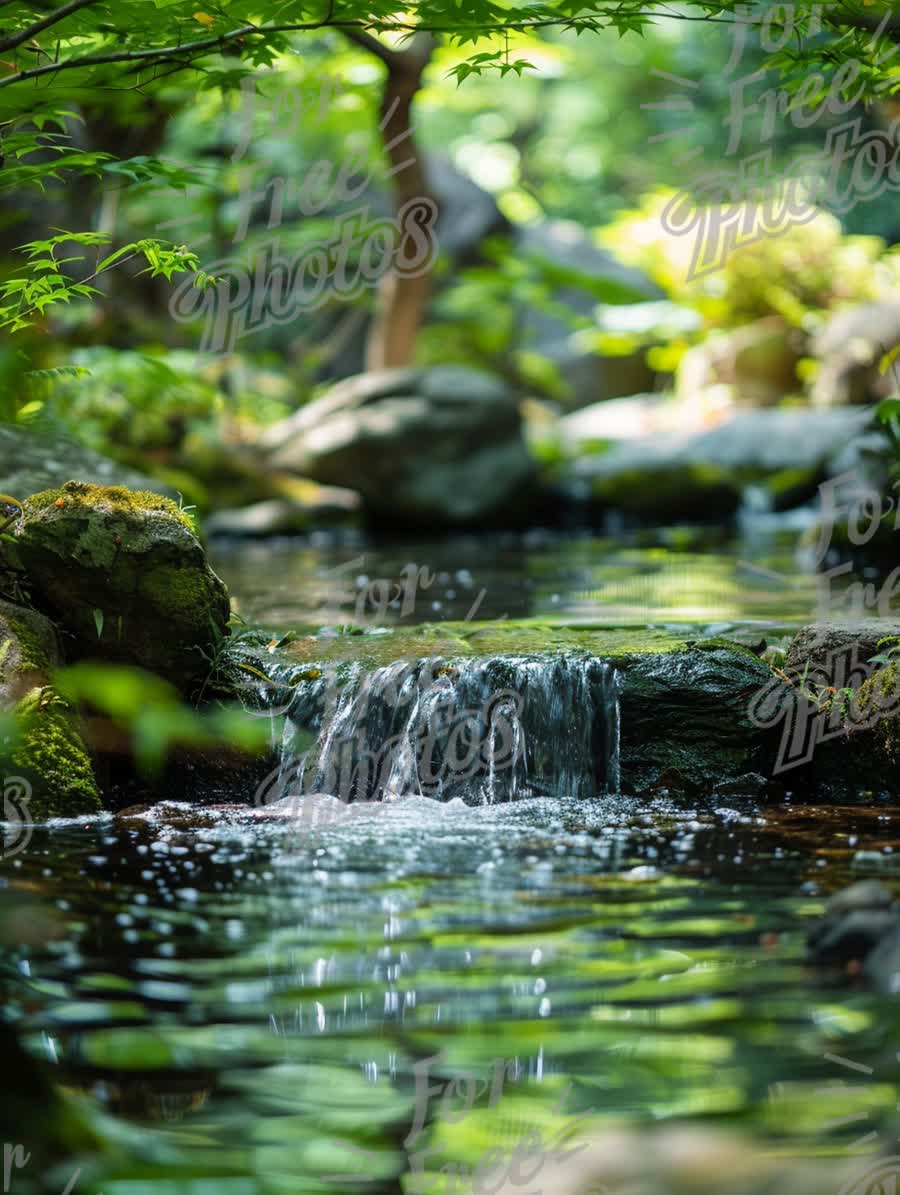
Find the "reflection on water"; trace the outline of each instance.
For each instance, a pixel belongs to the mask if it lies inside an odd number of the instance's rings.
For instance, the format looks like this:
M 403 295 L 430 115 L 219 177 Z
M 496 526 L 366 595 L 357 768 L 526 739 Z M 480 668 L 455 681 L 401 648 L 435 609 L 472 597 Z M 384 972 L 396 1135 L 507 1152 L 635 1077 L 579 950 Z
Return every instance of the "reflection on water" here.
M 732 624 L 763 621 L 789 625 L 809 620 L 817 606 L 816 580 L 806 553 L 798 550 L 795 536 L 772 536 L 763 546 L 744 540 L 722 546 L 713 554 L 691 533 L 660 532 L 660 543 L 649 547 L 609 540 L 531 536 L 359 548 L 297 543 L 219 545 L 212 555 L 215 567 L 240 599 L 241 614 L 249 621 L 276 627 L 334 623 L 409 624 L 442 620 L 541 617 L 583 622 L 640 623 L 671 622 Z
M 13 1006 L 35 1049 L 60 1064 L 66 1080 L 146 1130 L 130 1145 L 128 1163 L 103 1168 L 103 1192 L 207 1190 L 176 1185 L 178 1176 L 209 1179 L 241 1191 L 449 1191 L 447 1167 L 471 1175 L 491 1147 L 512 1156 L 525 1134 L 559 1152 L 568 1138 L 619 1120 L 697 1117 L 784 1140 L 789 1153 L 845 1152 L 865 1132 L 880 1132 L 895 1103 L 896 1039 L 885 1008 L 871 997 L 831 989 L 802 967 L 803 938 L 828 886 L 844 878 L 856 850 L 900 846 L 894 821 L 884 811 L 697 808 L 602 798 L 579 802 L 537 800 L 475 809 L 414 799 L 341 822 L 272 824 L 243 815 L 177 809 L 97 827 L 40 832 L 8 877 L 55 904 L 69 931 L 58 945 L 14 959 Z M 849 1058 L 873 1073 L 842 1069 L 825 1055 Z
M 834 810 L 718 804 L 686 806 L 595 796 L 580 800 L 536 798 L 474 808 L 417 797 L 388 805 L 331 809 L 332 816 L 277 820 L 277 810 L 193 810 L 185 807 L 36 831 L 28 850 L 2 864 L 0 881 L 56 909 L 62 931 L 58 941 L 8 952 L 3 969 L 7 1011 L 64 1082 L 132 1126 L 117 1153 L 84 1170 L 77 1190 L 123 1195 L 389 1192 L 393 1195 L 500 1190 L 480 1173 L 487 1157 L 517 1190 L 551 1195 L 540 1166 L 607 1125 L 688 1119 L 742 1130 L 767 1151 L 838 1158 L 879 1147 L 896 1106 L 898 1015 L 876 997 L 810 973 L 803 965 L 805 932 L 825 898 L 876 850 L 885 864 L 900 850 L 900 824 L 891 806 Z M 220 550 L 216 564 L 238 596 L 244 617 L 280 627 L 369 619 L 380 602 L 384 622 L 464 618 L 478 601 L 477 618 L 535 615 L 614 624 L 683 623 L 752 634 L 805 621 L 816 606 L 814 582 L 790 542 L 721 545 L 715 554 L 670 538 L 657 546 L 540 539 L 363 550 L 283 544 Z

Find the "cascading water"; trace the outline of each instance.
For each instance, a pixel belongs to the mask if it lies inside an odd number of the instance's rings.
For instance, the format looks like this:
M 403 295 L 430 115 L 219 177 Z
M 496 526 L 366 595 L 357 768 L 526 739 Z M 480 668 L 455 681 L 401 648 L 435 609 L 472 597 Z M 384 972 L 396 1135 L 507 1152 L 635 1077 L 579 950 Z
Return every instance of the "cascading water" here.
M 282 672 L 281 683 L 291 686 L 292 698 L 287 706 L 277 781 L 259 799 L 267 803 L 289 796 L 327 794 L 345 802 L 392 800 L 413 796 L 488 804 L 533 795 L 586 797 L 619 789 L 619 678 L 612 665 L 592 657 L 563 655 L 452 660 L 437 658 L 398 662 L 367 672 L 359 665 L 343 665 L 310 678 L 308 669 Z

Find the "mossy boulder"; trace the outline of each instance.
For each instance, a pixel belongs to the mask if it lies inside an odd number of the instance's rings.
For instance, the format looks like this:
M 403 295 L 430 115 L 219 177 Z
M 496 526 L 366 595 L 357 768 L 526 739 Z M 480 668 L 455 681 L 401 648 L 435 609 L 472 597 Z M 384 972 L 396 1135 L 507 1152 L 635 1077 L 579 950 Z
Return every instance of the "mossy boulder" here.
M 14 551 L 25 574 L 33 603 L 48 614 L 65 634 L 64 646 L 68 659 L 92 657 L 134 664 L 166 678 L 187 693 L 201 684 L 209 672 L 209 659 L 227 629 L 229 602 L 224 584 L 210 568 L 189 519 L 173 501 L 154 493 L 70 481 L 59 489 L 40 492 L 27 500 Z
M 28 781 L 32 789 L 28 809 L 32 819 L 41 820 L 56 816 L 73 816 L 101 811 L 102 805 L 90 757 L 77 727 L 76 715 L 50 685 L 32 689 L 15 706 L 18 740 L 9 758 L 9 766 L 14 773 Z
M 900 661 L 871 672 L 874 665 L 862 662 L 872 651 L 864 622 L 853 666 L 842 671 L 832 663 L 823 666 L 814 656 L 802 688 L 796 678 L 804 673 L 794 665 L 788 673 L 795 682 L 793 711 L 787 709 L 779 758 L 787 752 L 789 762 L 780 779 L 794 790 L 813 792 L 817 799 L 842 802 L 899 795 L 900 785 Z M 839 650 L 835 657 L 839 664 L 846 654 Z
M 13 744 L 3 749 L 4 789 L 13 776 L 23 778 L 30 787 L 26 810 L 19 811 L 37 821 L 53 816 L 73 816 L 100 811 L 100 800 L 91 760 L 81 736 L 76 715 L 54 691 L 49 678 L 58 661 L 58 648 L 54 626 L 37 612 L 0 601 L 0 705 L 16 714 L 16 732 Z

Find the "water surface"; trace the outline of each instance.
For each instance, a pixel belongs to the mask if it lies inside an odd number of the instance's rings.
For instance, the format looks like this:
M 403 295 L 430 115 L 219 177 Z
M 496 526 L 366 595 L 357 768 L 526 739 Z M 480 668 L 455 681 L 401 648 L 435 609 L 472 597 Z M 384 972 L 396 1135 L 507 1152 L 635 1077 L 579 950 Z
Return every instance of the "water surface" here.
M 166 805 L 140 816 L 37 829 L 27 851 L 3 864 L 2 883 L 55 911 L 59 937 L 6 957 L 7 1006 L 37 1054 L 57 1065 L 60 1079 L 128 1127 L 121 1157 L 84 1170 L 79 1189 L 115 1194 L 469 1191 L 490 1149 L 508 1172 L 531 1150 L 529 1192 L 547 1192 L 535 1162 L 610 1124 L 688 1120 L 747 1133 L 761 1152 L 842 1157 L 883 1143 L 897 1103 L 897 1014 L 887 1002 L 804 966 L 804 936 L 829 891 L 875 866 L 891 874 L 900 831 L 894 806 L 829 810 L 783 804 L 762 810 L 746 799 L 649 802 L 596 793 L 574 801 L 551 796 L 481 807 L 416 798 L 361 810 L 324 803 L 309 817 L 272 821 L 271 811 L 200 811 Z M 783 634 L 815 610 L 815 581 L 791 542 L 661 545 L 533 540 L 371 549 L 290 544 L 219 552 L 216 562 L 248 617 L 279 629 L 351 621 L 382 594 L 371 583 L 400 576 L 410 562 L 437 575 L 410 611 L 388 610 L 384 622 L 463 618 L 484 589 L 479 617 L 535 616 L 624 625 L 692 624 L 711 633 Z M 335 597 L 335 571 L 347 564 L 350 587 Z

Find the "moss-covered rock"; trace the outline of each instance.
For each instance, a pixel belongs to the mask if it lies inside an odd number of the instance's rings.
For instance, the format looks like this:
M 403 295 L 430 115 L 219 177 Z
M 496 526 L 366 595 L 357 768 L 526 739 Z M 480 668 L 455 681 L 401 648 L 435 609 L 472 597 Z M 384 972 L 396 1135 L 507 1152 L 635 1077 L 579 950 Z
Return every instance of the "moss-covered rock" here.
M 136 664 L 170 680 L 185 692 L 201 684 L 209 671 L 209 659 L 227 628 L 229 605 L 226 587 L 210 568 L 188 517 L 171 500 L 154 493 L 69 481 L 61 489 L 45 491 L 28 498 L 15 549 L 35 605 L 46 612 L 66 634 L 65 649 L 69 659 L 94 657 Z
M 19 739 L 9 758 L 11 770 L 28 781 L 32 788 L 28 811 L 36 821 L 55 816 L 73 816 L 101 811 L 101 801 L 89 754 L 77 729 L 73 711 L 51 686 L 33 688 L 15 706 Z
M 51 670 L 60 662 L 56 631 L 52 623 L 38 612 L 0 600 L 0 705 L 9 707 L 36 687 L 47 685 Z
M 881 641 L 896 638 L 900 643 L 900 618 L 848 618 L 844 621 L 818 622 L 800 628 L 789 646 L 784 667 L 792 676 L 801 677 L 805 669 L 811 681 L 838 686 L 848 683 L 853 667 L 867 664 L 874 656 L 887 650 L 889 644 L 880 647 Z
M 38 612 L 0 601 L 0 706 L 17 714 L 14 740 L 2 749 L 3 765 L 7 776 L 23 777 L 30 787 L 26 814 L 37 821 L 53 816 L 72 816 L 99 811 L 100 801 L 91 760 L 79 731 L 77 717 L 54 691 L 50 683 L 51 672 L 58 662 L 58 648 L 54 626 Z
M 860 686 L 855 699 L 847 711 L 847 722 L 850 732 L 870 736 L 874 748 L 885 764 L 896 765 L 900 760 L 900 661 L 894 661 L 876 672 Z

